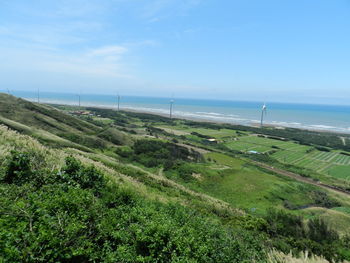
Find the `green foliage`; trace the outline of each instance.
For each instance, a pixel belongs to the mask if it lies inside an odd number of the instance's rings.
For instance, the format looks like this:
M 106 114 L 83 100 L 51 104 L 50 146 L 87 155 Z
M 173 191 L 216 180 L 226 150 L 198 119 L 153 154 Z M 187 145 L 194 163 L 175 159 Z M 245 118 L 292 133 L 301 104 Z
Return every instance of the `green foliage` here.
M 171 168 L 175 165 L 180 161 L 186 161 L 199 160 L 201 157 L 199 153 L 192 151 L 190 151 L 186 148 L 169 142 L 165 142 L 158 140 L 152 140 L 142 139 L 136 141 L 132 147 L 133 151 L 132 159 L 148 167 L 152 167 L 163 166 L 167 170 Z
M 99 137 L 113 143 L 113 144 L 120 145 L 129 145 L 131 144 L 131 140 L 130 137 L 114 128 L 107 128 L 99 134 L 98 133 L 98 137 Z
M 335 231 L 329 227 L 329 226 L 324 220 L 317 218 L 309 220 L 307 224 L 304 223 L 302 217 L 287 213 L 281 210 L 270 209 L 265 217 L 267 224 L 266 232 L 272 237 L 273 246 L 285 253 L 289 253 L 291 251 L 295 252 L 296 255 L 298 251 L 309 251 L 317 255 L 321 255 L 331 261 L 349 260 L 349 251 L 350 247 L 347 238 L 341 239 Z
M 308 237 L 312 240 L 317 242 L 326 243 L 331 243 L 336 242 L 339 238 L 338 234 L 332 229 L 328 226 L 328 225 L 323 219 L 319 218 L 314 218 L 316 219 L 311 219 L 308 223 Z
M 248 126 L 226 124 L 204 123 L 197 122 L 193 121 L 184 121 L 185 124 L 191 127 L 197 127 L 213 129 L 219 130 L 224 128 L 239 131 L 250 132 L 254 133 L 267 135 L 273 139 L 280 138 L 284 138 L 281 140 L 293 140 L 298 142 L 303 145 L 316 145 L 350 151 L 350 143 L 344 144 L 340 136 L 332 133 L 320 132 L 305 130 L 291 128 L 279 129 L 269 128 L 271 127 L 260 128 Z M 341 134 L 343 135 L 346 141 L 350 141 L 349 135 L 345 134 Z
M 105 147 L 106 146 L 106 142 L 100 138 L 94 136 L 90 136 L 74 133 L 71 132 L 67 133 L 58 133 L 59 136 L 78 144 L 80 144 L 88 147 L 101 149 Z
M 297 191 L 298 199 L 294 195 L 295 189 L 286 195 L 282 186 L 290 182 L 274 181 L 278 177 L 260 171 L 235 157 L 229 165 L 215 158 L 211 164 L 195 163 L 201 160 L 200 154 L 178 145 L 177 138 L 182 143 L 189 143 L 189 138 L 193 138 L 192 144 L 206 149 L 265 162 L 277 167 L 281 165 L 266 154 L 256 155 L 244 155 L 239 151 L 231 150 L 223 144 L 204 146 L 202 141 L 210 136 L 230 141 L 235 133 L 243 143 L 244 137 L 251 132 L 269 134 L 260 136 L 280 141 L 293 140 L 305 145 L 327 147 L 348 148 L 349 140 L 344 134 L 345 146 L 336 135 L 290 129 L 281 130 L 175 120 L 148 114 L 128 113 L 102 109 L 92 109 L 96 114 L 108 119 L 108 123 L 88 116 L 89 123 L 43 105 L 37 105 L 11 98 L 11 103 L 0 104 L 0 114 L 16 122 L 16 129 L 33 136 L 35 129 L 55 136 L 55 146 L 62 147 L 65 140 L 57 141 L 57 135 L 76 143 L 65 144 L 78 148 L 83 145 L 94 149 L 84 147 L 84 151 L 92 151 L 84 157 L 108 161 L 113 164 L 108 167 L 123 174 L 122 181 L 129 175 L 128 182 L 139 186 L 142 197 L 130 188 L 110 181 L 94 166 L 88 166 L 73 157 L 68 157 L 63 168 L 61 161 L 49 168 L 39 162 L 40 157 L 34 152 L 13 152 L 0 168 L 0 262 L 220 262 L 265 262 L 266 243 L 287 253 L 307 250 L 333 260 L 350 259 L 350 238 L 340 238 L 323 220 L 313 218 L 306 222 L 297 210 L 306 204 L 331 208 L 341 205 L 323 191 Z M 112 161 L 114 153 L 107 157 L 95 149 L 103 149 L 109 144 L 131 145 L 132 141 L 128 135 L 121 132 L 136 133 L 131 129 L 145 127 L 147 132 L 173 141 L 147 140 L 136 141 L 134 146 L 117 147 L 116 153 L 129 161 L 135 161 L 149 167 L 163 167 L 166 176 L 184 183 L 186 190 L 191 187 L 200 195 L 204 193 L 226 201 L 235 207 L 245 207 L 253 215 L 236 216 L 210 203 L 204 204 L 191 194 L 173 186 L 170 180 L 159 181 L 144 171 Z M 192 135 L 177 136 L 155 127 L 161 123 L 172 126 L 187 124 Z M 260 217 L 271 204 L 282 205 L 282 201 L 287 208 L 294 209 L 293 214 L 277 211 L 269 211 L 264 219 Z M 308 177 L 310 172 L 300 168 L 282 166 Z M 177 200 L 195 209 L 185 208 L 178 204 L 163 204 L 170 200 Z M 270 148 L 281 151 L 283 142 L 274 141 Z M 227 129 L 225 137 L 216 137 L 223 129 Z M 147 200 L 148 194 L 155 199 L 159 197 L 162 202 Z M 43 135 L 38 134 L 39 140 L 47 142 Z M 125 127 L 116 130 L 113 125 Z M 142 129 L 138 129 L 137 134 L 142 135 Z
M 124 158 L 130 158 L 133 154 L 133 150 L 129 147 L 119 147 L 116 149 L 116 153 L 120 156 Z
M 11 170 L 15 176 L 21 175 L 21 184 L 16 184 L 17 179 L 0 185 L 0 262 L 7 262 L 197 262 L 266 262 L 265 248 L 261 238 L 244 230 L 235 231 L 208 217 L 176 204 L 165 205 L 157 202 L 145 201 L 128 188 L 124 188 L 112 183 L 106 184 L 101 173 L 93 167 L 87 167 L 73 157 L 67 157 L 65 165 L 60 173 L 51 173 L 48 177 L 56 176 L 54 180 L 45 183 L 38 188 L 34 183 L 37 176 L 41 177 L 45 170 L 40 172 L 31 170 L 30 160 L 26 154 L 14 153 L 6 170 Z M 27 172 L 31 172 L 33 180 L 24 182 L 21 174 L 15 172 Z
M 99 190 L 104 186 L 105 182 L 103 176 L 94 166 L 90 166 L 86 167 L 81 164 L 81 162 L 72 157 L 66 157 L 66 165 L 63 169 L 63 172 L 57 174 L 57 180 L 65 185 L 69 185 L 79 187 L 83 189 L 95 189 Z
M 189 182 L 193 180 L 195 180 L 194 179 L 192 175 L 194 173 L 196 173 L 196 169 L 191 164 L 187 163 L 178 163 L 167 169 L 170 170 L 171 177 L 173 177 L 175 176 L 185 182 Z
M 209 139 L 212 138 L 212 137 L 198 133 L 199 132 L 191 132 L 192 135 L 205 139 Z
M 25 183 L 31 180 L 32 174 L 32 172 L 30 166 L 30 154 L 28 153 L 23 153 L 15 151 L 13 151 L 4 176 L 2 180 L 6 183 L 11 184 L 15 184 L 20 185 Z
M 330 208 L 341 206 L 339 202 L 335 200 L 330 198 L 327 193 L 323 191 L 316 190 L 312 192 L 312 196 L 316 205 L 321 207 Z
M 326 152 L 330 152 L 332 150 L 326 147 L 319 146 L 315 146 L 315 150 L 316 149 L 320 151 Z

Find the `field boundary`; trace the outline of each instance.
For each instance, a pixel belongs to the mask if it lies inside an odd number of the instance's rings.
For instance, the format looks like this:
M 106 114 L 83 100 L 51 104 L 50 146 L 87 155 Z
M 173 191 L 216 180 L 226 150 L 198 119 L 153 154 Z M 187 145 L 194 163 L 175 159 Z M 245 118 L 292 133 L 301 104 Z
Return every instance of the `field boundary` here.
M 317 182 L 311 179 L 307 178 L 295 173 L 284 170 L 277 168 L 271 166 L 266 164 L 254 161 L 252 161 L 252 163 L 260 167 L 278 174 L 281 175 L 286 176 L 293 179 L 316 186 L 329 190 L 335 191 L 339 193 L 345 194 L 349 196 L 350 196 L 350 191 L 345 190 L 337 187 L 322 183 L 323 182 Z

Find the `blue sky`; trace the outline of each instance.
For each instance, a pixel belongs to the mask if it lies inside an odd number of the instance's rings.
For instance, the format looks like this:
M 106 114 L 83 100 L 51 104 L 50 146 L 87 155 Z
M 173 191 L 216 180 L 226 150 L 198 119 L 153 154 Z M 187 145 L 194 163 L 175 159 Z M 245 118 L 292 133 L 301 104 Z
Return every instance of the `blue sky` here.
M 172 94 L 176 97 L 205 98 L 237 100 L 274 101 L 343 104 L 350 105 L 350 0 L 344 0 L 152 0 L 0 0 L 0 90 L 35 90 L 92 93 L 159 96 L 168 97 Z

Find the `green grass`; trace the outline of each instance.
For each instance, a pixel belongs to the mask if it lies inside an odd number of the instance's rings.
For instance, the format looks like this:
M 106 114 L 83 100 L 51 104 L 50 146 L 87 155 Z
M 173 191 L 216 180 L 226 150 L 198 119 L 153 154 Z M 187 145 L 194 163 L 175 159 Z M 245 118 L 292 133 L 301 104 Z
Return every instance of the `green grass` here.
M 293 141 L 285 141 L 263 137 L 260 137 L 247 133 L 243 136 L 237 136 L 237 132 L 227 129 L 221 129 L 219 130 L 203 128 L 194 128 L 182 125 L 181 122 L 174 126 L 164 125 L 159 125 L 160 128 L 164 128 L 169 132 L 173 131 L 174 134 L 181 135 L 185 135 L 187 139 L 197 143 L 201 143 L 203 139 L 189 133 L 196 132 L 201 134 L 219 139 L 224 145 L 230 149 L 243 152 L 254 151 L 261 153 L 268 153 L 272 151 L 277 151 L 270 156 L 283 163 L 294 165 L 298 167 L 307 169 L 326 176 L 332 176 L 336 179 L 344 179 L 348 175 L 347 170 L 350 170 L 350 156 L 343 155 L 336 151 L 328 152 L 324 152 L 316 150 L 311 146 L 301 145 Z
M 108 118 L 96 117 L 91 118 L 95 121 L 102 122 L 104 124 L 112 124 L 113 122 L 114 121 Z
M 272 150 L 273 148 L 263 145 L 259 145 L 252 143 L 242 141 L 238 140 L 239 141 L 233 141 L 225 144 L 229 149 L 246 152 L 249 151 L 256 151 L 262 153 Z
M 302 168 L 306 168 L 319 173 L 326 175 L 332 176 L 336 178 L 344 179 L 350 176 L 350 156 L 343 155 L 338 152 L 334 151 L 330 152 L 325 152 L 314 150 L 311 152 L 305 152 L 311 147 L 305 146 L 300 146 L 296 147 L 291 147 L 287 150 L 279 150 L 271 156 L 282 163 L 291 164 Z
M 348 234 L 350 222 L 350 217 L 349 210 L 350 208 L 346 207 L 340 207 L 332 209 L 328 209 L 317 207 L 311 207 L 313 208 L 308 208 L 303 211 L 308 214 L 310 215 L 308 216 L 314 217 L 318 217 L 324 219 L 329 223 L 331 227 L 337 229 L 340 234 L 343 235 Z
M 337 207 L 332 209 L 334 210 L 346 213 L 350 215 L 350 207 Z
M 172 132 L 175 134 L 183 135 L 187 135 L 193 132 L 195 132 L 206 136 L 210 136 L 217 139 L 222 139 L 228 137 L 235 137 L 238 135 L 237 134 L 234 130 L 224 129 L 217 130 L 213 129 L 201 128 L 193 128 L 182 125 L 171 126 L 165 125 L 159 125 L 156 127 L 162 128 L 171 133 Z
M 350 166 L 344 166 L 336 165 L 332 165 L 331 167 L 326 170 L 326 173 L 337 178 L 346 179 L 350 181 Z
M 124 133 L 110 126 L 112 120 L 105 118 L 99 118 L 99 122 L 105 127 L 101 127 L 82 119 L 70 115 L 66 112 L 47 105 L 34 103 L 5 94 L 0 94 L 0 124 L 4 124 L 13 129 L 36 138 L 41 142 L 54 147 L 71 147 L 86 151 L 91 151 L 91 149 L 97 149 L 113 147 L 117 145 L 130 144 L 131 135 L 126 137 Z M 69 107 L 70 111 L 73 108 Z
M 262 214 L 270 207 L 278 207 L 283 208 L 284 199 L 296 206 L 301 206 L 309 204 L 313 202 L 308 193 L 315 188 L 310 186 L 282 177 L 266 173 L 242 160 L 236 159 L 220 153 L 210 153 L 205 156 L 215 162 L 216 170 L 218 165 L 223 167 L 219 169 L 216 175 L 207 175 L 205 172 L 201 175 L 201 179 L 191 185 L 197 190 L 205 192 L 215 197 L 223 200 L 233 205 L 249 211 L 255 211 L 255 213 Z

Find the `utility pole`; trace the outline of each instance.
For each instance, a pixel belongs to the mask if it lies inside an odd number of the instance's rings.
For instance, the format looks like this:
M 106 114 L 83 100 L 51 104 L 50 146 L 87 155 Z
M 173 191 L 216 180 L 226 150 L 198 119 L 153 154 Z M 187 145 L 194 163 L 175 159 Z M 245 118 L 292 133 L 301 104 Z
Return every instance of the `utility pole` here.
M 40 103 L 40 91 L 38 87 L 37 92 L 37 102 Z

